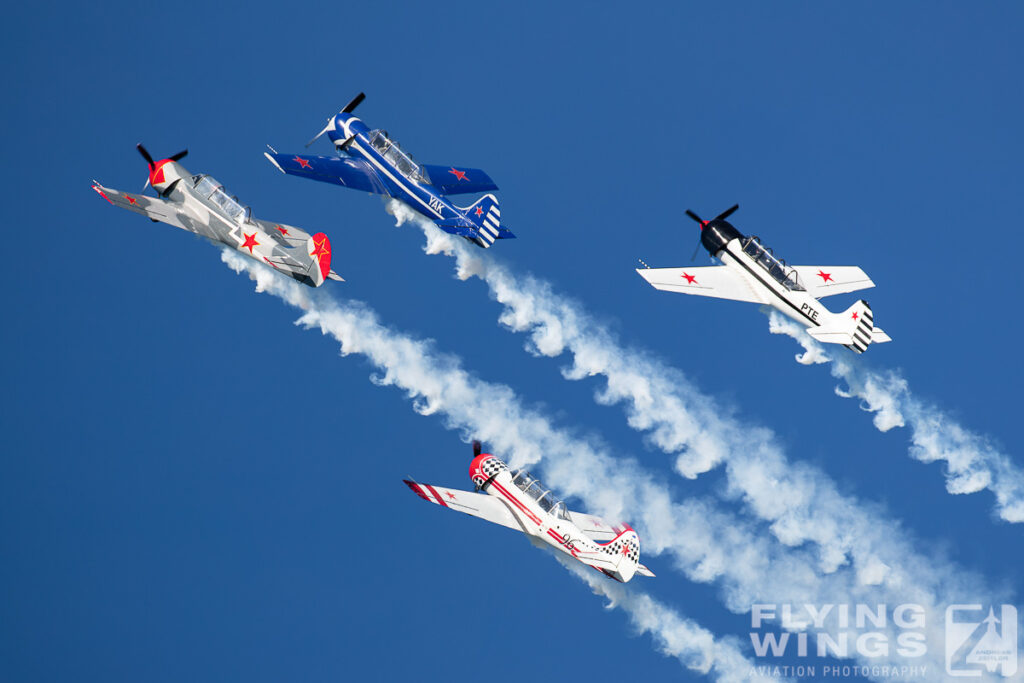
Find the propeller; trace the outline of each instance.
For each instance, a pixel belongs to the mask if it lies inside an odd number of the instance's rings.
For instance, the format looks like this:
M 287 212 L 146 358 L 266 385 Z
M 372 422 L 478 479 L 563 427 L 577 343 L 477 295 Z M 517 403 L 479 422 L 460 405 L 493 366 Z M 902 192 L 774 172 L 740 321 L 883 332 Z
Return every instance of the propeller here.
M 151 175 L 156 165 L 152 157 L 146 149 L 141 143 L 137 143 L 137 150 L 147 163 Z M 184 149 L 166 159 L 176 162 L 185 157 L 188 153 L 188 149 Z M 150 181 L 148 177 L 143 188 L 143 192 L 150 185 Z
M 702 230 L 711 222 L 719 220 L 724 220 L 734 213 L 739 207 L 738 203 L 734 205 L 718 215 L 710 221 L 706 221 L 702 219 L 694 212 L 688 209 L 685 211 L 686 215 L 699 224 Z M 698 243 L 691 258 L 691 262 L 695 260 L 700 248 L 700 239 L 698 235 Z
M 474 440 L 472 444 L 473 452 L 474 457 L 479 456 L 482 452 L 482 443 L 478 440 Z
M 365 94 L 362 91 L 341 110 L 341 113 L 351 113 L 365 98 Z
M 327 132 L 334 129 L 335 115 L 329 118 L 325 127 L 304 146 L 308 148 L 318 139 Z M 339 113 L 351 113 L 365 98 L 365 94 L 361 92 L 346 105 Z M 342 147 L 347 146 L 355 136 L 346 140 Z

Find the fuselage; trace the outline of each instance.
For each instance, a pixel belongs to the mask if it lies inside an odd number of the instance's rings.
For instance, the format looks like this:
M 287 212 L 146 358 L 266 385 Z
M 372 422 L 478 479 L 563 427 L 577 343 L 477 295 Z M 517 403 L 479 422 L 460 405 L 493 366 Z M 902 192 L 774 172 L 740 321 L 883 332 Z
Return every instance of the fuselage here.
M 714 220 L 702 227 L 701 242 L 711 256 L 720 260 L 727 266 L 739 272 L 757 288 L 769 305 L 807 327 L 821 326 L 836 316 L 807 292 L 799 280 L 798 274 L 783 261 L 777 258 L 754 237 L 745 236 L 725 220 Z
M 550 492 L 543 489 L 537 480 L 522 471 L 514 475 L 501 460 L 490 454 L 482 454 L 473 460 L 470 467 L 470 475 L 475 484 L 485 492 L 501 501 L 515 517 L 525 533 L 586 564 L 619 581 L 629 581 L 636 570 L 639 560 L 639 540 L 635 532 L 627 524 L 616 529 L 617 535 L 607 543 L 599 544 L 586 536 L 571 520 L 565 505 L 551 497 Z
M 369 162 L 385 184 L 388 194 L 400 200 L 433 221 L 465 219 L 463 213 L 443 195 L 437 192 L 422 175 L 418 164 L 382 131 L 369 129 L 361 120 L 351 114 L 341 113 L 336 115 L 334 128 L 327 134 L 336 146 L 355 136 L 345 149 Z

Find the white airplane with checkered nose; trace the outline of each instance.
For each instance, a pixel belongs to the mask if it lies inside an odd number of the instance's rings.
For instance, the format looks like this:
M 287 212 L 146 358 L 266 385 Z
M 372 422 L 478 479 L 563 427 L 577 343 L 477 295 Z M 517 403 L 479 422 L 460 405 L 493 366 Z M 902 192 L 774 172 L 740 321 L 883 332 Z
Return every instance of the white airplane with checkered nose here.
M 525 470 L 510 471 L 506 464 L 493 455 L 481 452 L 480 441 L 473 443 L 474 457 L 470 466 L 470 476 L 476 486 L 476 492 L 463 491 L 404 480 L 412 491 L 429 502 L 481 518 L 525 533 L 535 545 L 547 544 L 618 581 L 627 583 L 636 573 L 653 578 L 653 573 L 639 561 L 639 538 L 636 532 L 627 524 L 611 525 L 592 515 L 570 511 Z
M 842 313 L 833 313 L 818 302 L 819 298 L 874 287 L 873 283 L 861 268 L 854 266 L 789 266 L 761 244 L 758 237 L 743 235 L 725 219 L 740 207 L 735 205 L 708 222 L 689 210 L 685 213 L 701 225 L 700 242 L 712 256 L 725 265 L 685 268 L 638 268 L 638 273 L 654 287 L 660 290 L 769 305 L 806 327 L 806 333 L 820 342 L 841 344 L 857 353 L 863 353 L 871 343 L 891 342 L 890 336 L 874 325 L 870 306 L 862 299 Z

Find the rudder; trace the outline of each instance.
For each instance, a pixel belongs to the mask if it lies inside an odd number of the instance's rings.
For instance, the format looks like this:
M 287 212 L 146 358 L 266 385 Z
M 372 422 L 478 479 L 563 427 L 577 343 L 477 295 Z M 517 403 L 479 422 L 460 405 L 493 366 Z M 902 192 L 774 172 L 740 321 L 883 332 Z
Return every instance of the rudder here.
M 487 194 L 468 207 L 458 207 L 463 213 L 465 218 L 475 225 L 478 229 L 478 234 L 481 241 L 481 246 L 489 247 L 495 240 L 513 236 L 510 231 L 500 228 L 500 210 L 498 206 L 498 201 L 493 194 Z

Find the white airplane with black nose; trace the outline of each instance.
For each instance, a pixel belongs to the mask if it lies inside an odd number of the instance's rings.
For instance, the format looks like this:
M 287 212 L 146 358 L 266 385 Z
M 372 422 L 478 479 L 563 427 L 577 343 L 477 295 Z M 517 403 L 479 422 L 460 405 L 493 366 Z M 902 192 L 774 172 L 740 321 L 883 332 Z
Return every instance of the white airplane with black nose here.
M 890 337 L 874 325 L 871 309 L 866 301 L 860 300 L 842 313 L 832 313 L 817 300 L 824 297 L 874 287 L 873 283 L 860 267 L 852 266 L 790 266 L 773 255 L 771 249 L 764 247 L 757 236 L 745 236 L 725 219 L 740 207 L 735 205 L 708 222 L 689 210 L 685 213 L 701 225 L 700 240 L 711 256 L 725 265 L 687 268 L 643 268 L 636 271 L 655 288 L 660 290 L 769 305 L 806 327 L 809 335 L 820 342 L 841 344 L 858 353 L 863 353 L 871 343 L 890 342 Z
M 611 525 L 593 515 L 570 511 L 525 470 L 510 471 L 506 464 L 493 455 L 482 453 L 480 442 L 473 442 L 474 457 L 468 470 L 478 492 L 463 491 L 404 480 L 412 491 L 429 502 L 481 518 L 525 533 L 532 543 L 539 546 L 549 545 L 620 582 L 627 582 L 636 574 L 653 577 L 653 573 L 639 561 L 639 538 L 636 532 L 627 524 Z

